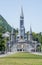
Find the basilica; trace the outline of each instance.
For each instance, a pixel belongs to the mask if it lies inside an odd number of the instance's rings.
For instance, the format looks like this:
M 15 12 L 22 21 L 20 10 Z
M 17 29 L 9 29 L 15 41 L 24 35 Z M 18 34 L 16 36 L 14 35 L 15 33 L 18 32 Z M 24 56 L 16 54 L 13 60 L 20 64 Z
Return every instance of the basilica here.
M 10 39 L 11 40 L 7 42 L 7 51 L 14 52 L 40 52 L 41 51 L 40 46 L 41 48 L 41 43 L 37 43 L 39 42 L 35 40 L 34 42 L 32 34 L 32 29 L 30 25 L 30 29 L 29 34 L 28 36 L 25 32 L 24 21 L 24 19 L 23 8 L 21 8 L 20 23 L 19 32 L 17 36 L 16 35 L 16 40 L 14 36 L 15 35 L 12 27 L 12 30 Z

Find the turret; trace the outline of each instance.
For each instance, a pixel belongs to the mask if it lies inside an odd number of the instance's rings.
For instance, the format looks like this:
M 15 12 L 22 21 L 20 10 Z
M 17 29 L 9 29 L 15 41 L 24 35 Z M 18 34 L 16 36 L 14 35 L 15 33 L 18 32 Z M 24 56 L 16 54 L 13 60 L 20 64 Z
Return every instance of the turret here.
M 28 40 L 32 41 L 32 29 L 30 25 L 29 37 Z
M 11 42 L 13 42 L 14 44 L 14 39 L 15 41 L 14 36 L 14 29 L 12 27 L 11 36 Z

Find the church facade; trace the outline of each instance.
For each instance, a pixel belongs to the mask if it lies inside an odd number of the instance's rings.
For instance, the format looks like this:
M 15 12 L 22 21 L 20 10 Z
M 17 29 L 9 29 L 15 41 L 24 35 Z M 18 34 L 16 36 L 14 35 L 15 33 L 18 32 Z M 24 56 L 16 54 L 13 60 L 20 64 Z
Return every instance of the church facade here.
M 12 29 L 10 42 L 8 42 L 8 50 L 13 52 L 17 51 L 15 52 L 19 51 L 26 52 L 38 52 L 36 51 L 40 52 L 41 51 L 40 46 L 41 48 L 41 43 L 37 43 L 39 42 L 33 40 L 32 33 L 32 29 L 30 25 L 30 31 L 28 37 L 25 33 L 24 21 L 24 17 L 23 10 L 21 7 L 21 9 L 20 22 L 20 28 L 19 33 L 16 37 L 16 40 L 14 36 L 15 35 L 13 31 L 13 29 Z

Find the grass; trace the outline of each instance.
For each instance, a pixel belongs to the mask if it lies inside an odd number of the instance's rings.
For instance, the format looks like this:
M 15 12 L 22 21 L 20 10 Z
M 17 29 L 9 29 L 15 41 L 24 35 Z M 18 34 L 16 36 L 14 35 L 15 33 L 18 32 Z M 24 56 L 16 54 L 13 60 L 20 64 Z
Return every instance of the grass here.
M 0 59 L 0 65 L 42 65 L 42 56 L 38 55 L 36 55 L 28 53 L 24 53 L 20 52 L 20 53 L 13 54 L 9 56 L 1 58 Z

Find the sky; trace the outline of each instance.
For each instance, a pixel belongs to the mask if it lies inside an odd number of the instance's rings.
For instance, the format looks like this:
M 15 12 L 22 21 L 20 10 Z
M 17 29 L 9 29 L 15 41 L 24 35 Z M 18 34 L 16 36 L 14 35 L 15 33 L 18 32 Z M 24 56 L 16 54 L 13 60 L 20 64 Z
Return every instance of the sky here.
M 21 9 L 21 5 L 23 7 L 24 19 L 24 24 L 26 31 L 29 31 L 30 29 L 30 24 L 32 28 L 33 33 L 34 32 L 38 32 L 36 33 L 41 32 L 42 32 L 42 0 L 0 0 L 0 13 L 6 20 L 10 25 L 16 29 L 18 28 L 19 30 L 20 19 Z

